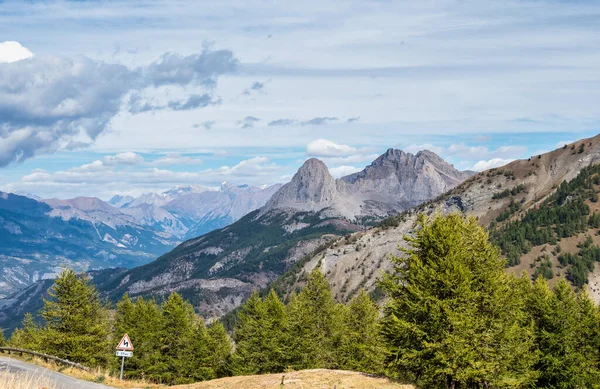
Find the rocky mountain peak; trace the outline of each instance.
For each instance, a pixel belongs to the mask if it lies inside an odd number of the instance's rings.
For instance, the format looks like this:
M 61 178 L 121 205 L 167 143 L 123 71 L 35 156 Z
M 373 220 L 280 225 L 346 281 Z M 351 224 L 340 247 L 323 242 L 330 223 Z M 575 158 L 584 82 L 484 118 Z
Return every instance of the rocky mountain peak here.
M 290 208 L 302 211 L 316 211 L 325 208 L 334 203 L 336 195 L 336 182 L 329 172 L 327 166 L 321 161 L 312 157 L 306 161 L 299 169 L 290 182 L 280 188 L 267 203 L 263 211 L 264 212 L 274 209 L 281 209 Z

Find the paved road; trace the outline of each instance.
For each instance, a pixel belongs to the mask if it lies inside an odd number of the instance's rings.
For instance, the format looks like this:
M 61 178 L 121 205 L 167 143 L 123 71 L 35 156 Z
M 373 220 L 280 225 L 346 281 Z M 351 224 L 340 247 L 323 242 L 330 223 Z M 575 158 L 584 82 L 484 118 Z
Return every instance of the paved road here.
M 113 389 L 107 386 L 76 379 L 72 377 L 32 364 L 27 363 L 19 360 L 0 356 L 0 371 L 7 371 L 17 374 L 25 374 L 28 376 L 42 376 L 47 378 L 51 382 L 55 384 L 57 389 Z

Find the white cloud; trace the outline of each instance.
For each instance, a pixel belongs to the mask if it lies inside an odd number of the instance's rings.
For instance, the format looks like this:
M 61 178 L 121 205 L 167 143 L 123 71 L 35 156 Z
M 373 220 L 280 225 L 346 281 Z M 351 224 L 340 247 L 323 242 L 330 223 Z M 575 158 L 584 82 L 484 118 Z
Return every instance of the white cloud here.
M 198 165 L 203 163 L 203 159 L 199 158 L 184 156 L 179 153 L 169 153 L 164 156 L 147 163 L 152 165 L 159 166 L 185 165 Z
M 144 163 L 144 158 L 140 155 L 133 152 L 126 152 L 118 154 L 112 156 L 105 156 L 103 161 L 106 166 L 127 165 L 139 165 Z
M 33 53 L 28 49 L 23 46 L 18 42 L 14 41 L 5 41 L 0 43 L 0 63 L 10 63 L 29 58 L 33 56 Z
M 270 162 L 270 159 L 266 157 L 255 157 L 250 159 L 241 161 L 236 165 L 232 167 L 224 166 L 216 170 L 217 173 L 226 175 L 239 176 L 255 176 L 268 175 L 274 173 L 278 168 L 276 164 Z
M 351 155 L 359 153 L 359 150 L 357 148 L 346 145 L 341 144 L 337 144 L 328 140 L 324 139 L 318 139 L 309 143 L 306 148 L 306 155 L 313 157 L 342 157 Z
M 492 158 L 494 159 L 486 160 L 488 161 L 482 160 L 478 162 L 473 166 L 468 170 L 481 171 L 482 171 L 503 166 L 515 160 L 513 159 Z
M 433 152 L 437 154 L 441 154 L 444 152 L 444 148 L 427 143 L 428 144 L 422 144 L 418 145 L 416 144 L 407 146 L 407 147 L 402 148 L 402 150 L 408 153 L 415 154 L 420 151 L 424 150 L 428 150 Z
M 361 171 L 363 169 L 359 168 L 353 166 L 343 165 L 333 168 L 329 169 L 330 173 L 334 178 L 338 178 Z

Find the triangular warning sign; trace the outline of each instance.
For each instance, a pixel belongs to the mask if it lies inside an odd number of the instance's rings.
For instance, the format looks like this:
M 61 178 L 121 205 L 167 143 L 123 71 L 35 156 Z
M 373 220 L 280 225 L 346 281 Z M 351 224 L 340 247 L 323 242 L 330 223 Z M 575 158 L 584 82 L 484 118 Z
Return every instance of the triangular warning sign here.
M 116 348 L 117 350 L 124 351 L 133 351 L 134 349 L 133 345 L 128 335 L 129 334 L 125 334 L 121 340 Z

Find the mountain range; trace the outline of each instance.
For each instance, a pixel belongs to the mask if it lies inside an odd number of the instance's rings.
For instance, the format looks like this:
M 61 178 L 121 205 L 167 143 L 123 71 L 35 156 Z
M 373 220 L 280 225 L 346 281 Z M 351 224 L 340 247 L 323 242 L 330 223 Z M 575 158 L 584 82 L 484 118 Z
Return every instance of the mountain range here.
M 80 197 L 64 200 L 35 198 L 0 192 L 0 262 L 1 266 L 0 285 L 0 296 L 9 294 L 40 279 L 54 277 L 64 265 L 80 271 L 95 269 L 121 267 L 130 268 L 147 263 L 170 250 L 178 243 L 190 236 L 196 236 L 232 223 L 247 213 L 262 206 L 280 186 L 259 187 L 246 185 L 236 186 L 225 183 L 218 190 L 197 186 L 180 186 L 159 194 L 153 193 L 145 194 L 137 198 L 117 196 L 106 202 L 94 197 Z
M 111 199 L 106 210 L 98 211 L 99 206 L 86 206 L 79 201 L 50 201 L 54 215 L 66 220 L 74 214 L 81 218 L 80 211 L 93 221 L 101 211 L 115 226 L 114 209 L 121 218 L 133 218 L 143 228 L 151 227 L 164 233 L 198 231 L 199 236 L 189 239 L 154 261 L 128 270 L 122 267 L 91 273 L 98 288 L 103 295 L 115 300 L 124 294 L 162 297 L 175 290 L 190 301 L 205 317 L 221 316 L 239 305 L 251 292 L 265 287 L 339 237 L 366 230 L 381 220 L 432 199 L 457 186 L 475 173 L 459 171 L 432 152 L 422 151 L 415 155 L 391 148 L 362 171 L 336 180 L 332 177 L 324 163 L 316 159 L 307 159 L 290 182 L 280 187 L 260 188 L 226 186 L 219 191 L 200 188 L 176 188 L 177 196 L 170 193 L 142 196 L 137 199 L 121 196 Z M 1 302 L 3 316 L 13 319 L 35 304 L 30 293 L 22 291 Z M 192 222 L 212 221 L 226 223 L 236 217 L 242 217 L 225 227 L 207 233 L 188 227 Z M 44 288 L 34 285 L 27 290 L 38 293 Z M 246 209 L 256 205 L 258 209 L 244 215 Z M 274 192 L 267 201 L 263 194 L 270 190 Z M 241 191 L 250 195 L 246 197 L 234 196 Z

